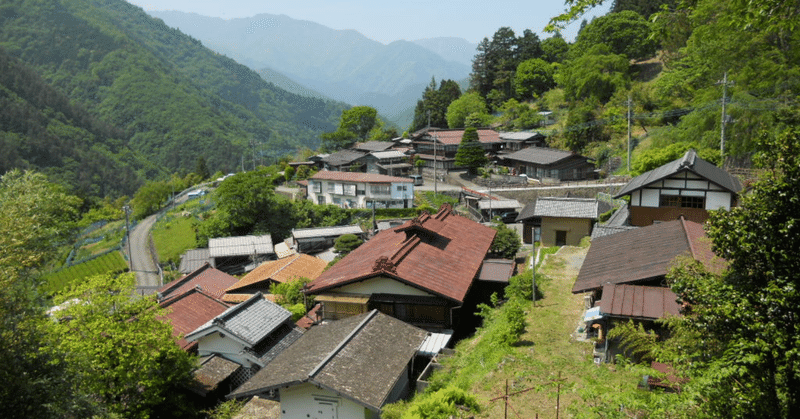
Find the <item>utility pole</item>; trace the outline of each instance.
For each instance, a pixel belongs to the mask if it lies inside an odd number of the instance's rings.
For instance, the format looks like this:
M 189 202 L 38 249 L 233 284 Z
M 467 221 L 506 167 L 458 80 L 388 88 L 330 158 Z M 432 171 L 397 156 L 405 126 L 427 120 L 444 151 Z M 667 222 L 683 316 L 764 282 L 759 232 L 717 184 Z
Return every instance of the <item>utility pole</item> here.
M 437 168 L 438 164 L 437 157 L 437 147 L 436 143 L 438 142 L 438 138 L 434 133 L 433 139 L 434 159 L 434 197 L 438 196 L 438 179 Z
M 632 101 L 629 93 L 627 104 L 627 170 L 630 174 L 631 166 L 631 109 Z
M 720 149 L 721 157 L 725 158 L 724 157 L 725 150 L 724 146 L 725 138 L 725 126 L 728 121 L 728 117 L 726 113 L 727 91 L 727 87 L 733 85 L 733 82 L 728 82 L 727 76 L 727 72 L 728 71 L 724 72 L 723 80 L 717 82 L 716 84 L 721 84 L 723 87 L 722 108 L 721 119 L 721 132 Z

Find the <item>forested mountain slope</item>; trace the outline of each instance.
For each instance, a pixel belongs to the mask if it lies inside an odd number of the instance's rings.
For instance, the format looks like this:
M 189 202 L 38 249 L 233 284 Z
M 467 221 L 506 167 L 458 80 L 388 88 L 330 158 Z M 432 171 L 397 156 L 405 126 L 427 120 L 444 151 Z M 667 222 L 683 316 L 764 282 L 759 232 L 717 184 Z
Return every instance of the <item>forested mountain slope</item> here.
M 429 49 L 408 41 L 397 41 L 387 45 L 372 40 L 353 30 L 335 30 L 312 22 L 296 20 L 284 15 L 260 14 L 252 17 L 227 20 L 174 11 L 150 11 L 151 15 L 161 18 L 165 23 L 201 40 L 205 45 L 256 70 L 268 68 L 286 75 L 293 80 L 327 96 L 354 105 L 367 105 L 376 108 L 381 114 L 404 127 L 409 121 L 398 121 L 398 116 L 414 106 L 416 98 L 433 77 L 440 79 L 463 79 L 469 74 L 469 65 L 448 60 Z
M 249 157 L 253 147 L 268 153 L 285 153 L 302 146 L 317 147 L 320 133 L 334 130 L 345 104 L 291 94 L 265 81 L 250 69 L 203 47 L 200 42 L 150 17 L 139 8 L 120 0 L 8 0 L 0 8 L 0 45 L 8 55 L 23 62 L 56 90 L 64 93 L 72 104 L 86 110 L 93 118 L 115 127 L 113 138 L 167 172 L 186 171 L 194 168 L 199 157 L 204 157 L 210 169 L 228 171 L 239 165 L 246 149 Z M 80 141 L 91 142 L 91 138 L 78 135 Z M 152 174 L 140 169 L 140 175 L 147 177 Z M 75 171 L 84 170 L 80 161 Z M 65 124 L 75 124 L 67 117 Z M 57 134 L 52 141 L 62 141 Z

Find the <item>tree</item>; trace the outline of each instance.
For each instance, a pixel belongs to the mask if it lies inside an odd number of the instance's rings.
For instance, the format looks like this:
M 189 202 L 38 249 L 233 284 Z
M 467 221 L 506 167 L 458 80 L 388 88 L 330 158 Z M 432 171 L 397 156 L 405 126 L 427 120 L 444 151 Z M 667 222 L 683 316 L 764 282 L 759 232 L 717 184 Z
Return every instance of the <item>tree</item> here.
M 448 106 L 455 100 L 461 96 L 461 90 L 458 84 L 452 80 L 442 80 L 437 91 L 436 86 L 435 79 L 432 78 L 430 85 L 426 87 L 421 100 L 417 102 L 411 129 L 411 131 L 416 131 L 427 127 L 429 123 L 428 117 L 430 116 L 430 126 L 443 128 L 447 126 L 446 114 Z
M 95 276 L 56 297 L 54 301 L 61 308 L 55 315 L 60 320 L 51 324 L 50 331 L 56 344 L 52 351 L 66 354 L 67 372 L 79 378 L 78 391 L 96 400 L 107 414 L 133 418 L 144 418 L 161 415 L 186 416 L 192 413 L 192 404 L 182 398 L 192 383 L 193 358 L 176 344 L 171 325 L 161 320 L 164 314 L 152 297 L 131 299 L 134 289 L 134 274 L 124 274 L 115 277 L 110 275 Z
M 173 190 L 167 182 L 157 181 L 150 181 L 138 189 L 131 201 L 131 206 L 133 210 L 133 219 L 142 219 L 160 210 L 164 204 L 169 198 Z
M 580 32 L 570 50 L 570 56 L 578 57 L 584 54 L 595 45 L 602 44 L 609 46 L 611 53 L 624 55 L 633 60 L 641 60 L 651 57 L 655 54 L 658 44 L 652 35 L 653 29 L 651 23 L 636 12 L 628 10 L 617 13 L 612 13 L 595 18 Z
M 519 235 L 516 230 L 510 228 L 500 221 L 495 221 L 493 227 L 497 232 L 490 249 L 491 252 L 498 255 L 503 258 L 508 259 L 515 259 L 518 252 L 522 245 Z
M 336 239 L 334 244 L 334 248 L 339 255 L 343 256 L 353 251 L 363 243 L 363 240 L 357 236 L 353 234 L 344 234 Z
M 484 166 L 488 161 L 483 148 L 479 140 L 477 129 L 473 127 L 465 128 L 464 133 L 458 148 L 455 158 L 455 165 L 467 168 L 470 174 L 475 174 L 478 168 Z
M 800 264 L 800 216 L 800 131 L 797 127 L 798 118 L 794 116 L 785 121 L 791 126 L 774 138 L 762 137 L 756 161 L 766 170 L 753 187 L 751 193 L 741 197 L 741 205 L 728 211 L 711 212 L 707 229 L 715 253 L 728 262 L 728 268 L 720 275 L 706 272 L 700 264 L 685 264 L 675 269 L 669 277 L 673 290 L 690 310 L 679 324 L 700 336 L 691 346 L 684 345 L 675 360 L 690 374 L 692 388 L 703 396 L 696 399 L 710 416 L 738 417 L 793 418 L 800 414 L 800 321 L 800 280 L 797 275 Z
M 553 36 L 544 40 L 541 42 L 542 58 L 546 61 L 552 63 L 561 63 L 566 59 L 569 49 L 569 45 L 563 38 L 560 33 L 556 32 Z
M 206 159 L 202 156 L 198 157 L 196 168 L 194 173 L 196 173 L 202 181 L 210 178 L 210 172 L 207 166 Z
M 43 174 L 12 170 L 0 176 L 0 341 L 3 345 L 0 355 L 0 380 L 7 385 L 0 386 L 0 418 L 48 418 L 93 417 L 97 412 L 88 399 L 74 393 L 75 377 L 66 371 L 64 361 L 65 354 L 46 350 L 52 343 L 46 331 L 52 323 L 44 314 L 46 300 L 36 291 L 39 284 L 37 270 L 43 263 L 53 257 L 58 246 L 71 234 L 77 218 L 80 199 L 66 193 L 63 187 L 48 182 Z
M 489 117 L 488 111 L 485 103 L 482 97 L 476 92 L 470 92 L 463 95 L 448 106 L 447 111 L 447 122 L 449 128 L 460 128 L 464 127 L 467 116 L 471 114 L 476 114 L 482 117 Z
M 564 89 L 565 98 L 570 101 L 575 101 L 594 98 L 604 103 L 608 101 L 616 90 L 626 88 L 630 79 L 629 72 L 629 60 L 623 55 L 613 54 L 607 45 L 599 44 L 592 47 L 583 55 L 570 61 L 561 68 L 557 75 L 558 84 Z
M 554 75 L 554 70 L 551 64 L 540 58 L 534 58 L 523 62 L 517 67 L 514 79 L 515 92 L 522 100 L 538 98 L 541 94 L 555 86 Z
M 355 142 L 371 140 L 384 140 L 392 137 L 388 132 L 394 132 L 396 137 L 396 130 L 384 130 L 384 123 L 377 116 L 377 112 L 374 108 L 367 106 L 357 106 L 342 112 L 339 125 L 336 131 L 322 134 L 322 148 L 328 151 L 335 151 L 343 148 L 347 148 Z

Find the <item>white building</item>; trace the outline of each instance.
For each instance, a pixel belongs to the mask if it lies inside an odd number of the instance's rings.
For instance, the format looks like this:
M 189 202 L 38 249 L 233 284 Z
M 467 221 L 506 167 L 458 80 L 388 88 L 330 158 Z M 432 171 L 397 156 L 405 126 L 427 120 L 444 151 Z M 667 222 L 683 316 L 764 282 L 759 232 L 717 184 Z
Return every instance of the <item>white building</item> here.
M 375 208 L 413 208 L 414 190 L 413 180 L 409 178 L 396 177 L 370 173 L 321 171 L 308 180 L 308 198 L 318 204 L 333 204 L 345 208 L 371 208 L 374 202 Z

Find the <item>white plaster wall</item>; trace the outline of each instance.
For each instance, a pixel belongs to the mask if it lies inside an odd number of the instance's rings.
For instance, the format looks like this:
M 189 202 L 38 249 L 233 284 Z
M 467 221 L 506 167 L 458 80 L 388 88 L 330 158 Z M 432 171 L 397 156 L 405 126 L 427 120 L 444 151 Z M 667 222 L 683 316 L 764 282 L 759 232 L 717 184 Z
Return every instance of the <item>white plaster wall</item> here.
M 690 180 L 686 182 L 689 189 L 701 189 L 705 190 L 709 189 L 709 182 L 704 180 Z
M 641 202 L 640 206 L 647 207 L 659 207 L 659 190 L 655 189 L 642 189 L 642 195 Z
M 664 186 L 670 188 L 684 188 L 685 182 L 684 180 L 680 179 L 681 180 L 675 179 L 665 179 L 664 182 Z
M 333 392 L 308 383 L 302 384 L 279 390 L 280 395 L 282 419 L 321 419 L 316 408 L 317 404 L 315 397 L 335 401 L 337 405 L 337 417 L 340 419 L 361 419 L 367 417 L 364 407 L 350 400 L 337 395 Z
M 347 285 L 336 289 L 336 292 L 360 294 L 370 294 L 383 293 L 420 296 L 430 296 L 433 295 L 421 290 L 404 284 L 392 279 L 383 277 L 379 277 L 352 284 Z
M 727 192 L 708 192 L 706 200 L 706 210 L 713 210 L 721 208 L 728 210 L 730 210 L 731 194 Z
M 202 338 L 198 339 L 198 355 L 203 356 L 213 353 L 220 354 L 224 354 L 225 358 L 236 361 L 242 365 L 249 366 L 250 364 L 242 355 L 243 345 L 236 341 L 228 337 L 221 337 L 219 333 L 215 332 Z

